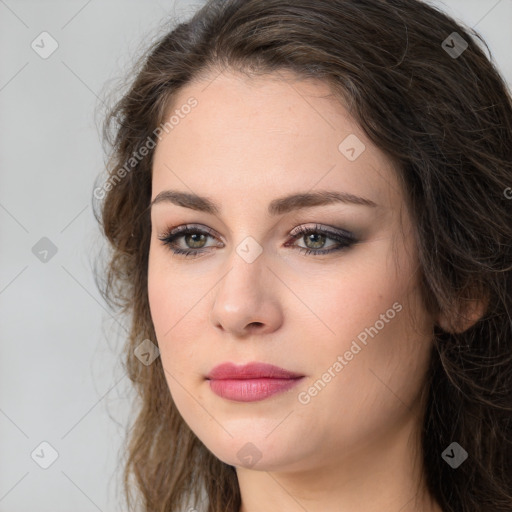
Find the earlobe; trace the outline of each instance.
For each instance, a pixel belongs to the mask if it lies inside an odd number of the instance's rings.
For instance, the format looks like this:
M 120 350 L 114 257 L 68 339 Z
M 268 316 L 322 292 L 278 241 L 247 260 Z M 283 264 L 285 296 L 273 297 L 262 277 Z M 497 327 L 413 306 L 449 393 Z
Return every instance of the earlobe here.
M 444 331 L 454 333 L 462 333 L 474 325 L 477 321 L 481 319 L 487 310 L 488 304 L 489 302 L 488 297 L 481 299 L 461 299 L 458 307 L 453 312 L 441 312 L 438 316 L 437 323 Z

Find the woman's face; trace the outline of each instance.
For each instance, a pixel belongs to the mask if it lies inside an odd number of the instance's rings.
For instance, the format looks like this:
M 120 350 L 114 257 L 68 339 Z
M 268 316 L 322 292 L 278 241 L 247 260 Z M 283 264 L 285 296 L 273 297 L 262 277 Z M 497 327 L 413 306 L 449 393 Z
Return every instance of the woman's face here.
M 172 127 L 160 138 L 154 157 L 152 188 L 152 229 L 148 274 L 148 290 L 152 319 L 170 393 L 183 419 L 211 452 L 227 464 L 245 468 L 281 470 L 330 466 L 395 441 L 404 442 L 409 426 L 419 420 L 419 398 L 430 354 L 432 322 L 420 301 L 418 260 L 409 216 L 390 160 L 372 144 L 342 106 L 334 101 L 326 85 L 315 81 L 283 80 L 294 76 L 283 72 L 256 79 L 227 73 L 185 87 L 175 100 Z M 270 363 L 303 377 L 296 379 L 229 380 L 207 380 L 210 370 L 226 361 L 239 365 L 254 362 Z M 169 230 L 192 224 L 192 231 L 163 242 Z M 172 253 L 173 249 L 191 252 L 190 256 Z

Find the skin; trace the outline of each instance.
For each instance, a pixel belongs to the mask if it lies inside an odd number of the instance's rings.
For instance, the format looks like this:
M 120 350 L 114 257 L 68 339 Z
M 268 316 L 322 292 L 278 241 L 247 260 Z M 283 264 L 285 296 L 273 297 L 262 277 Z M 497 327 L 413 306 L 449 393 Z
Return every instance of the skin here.
M 173 111 L 195 96 L 199 104 L 158 142 L 153 162 L 152 201 L 161 191 L 171 189 L 208 196 L 222 207 L 217 216 L 161 201 L 151 207 L 152 230 L 148 271 L 148 291 L 152 318 L 170 393 L 185 422 L 215 456 L 236 468 L 242 496 L 241 512 L 321 512 L 442 511 L 425 490 L 421 461 L 419 430 L 424 403 L 422 391 L 431 349 L 434 318 L 425 313 L 418 287 L 418 258 L 411 223 L 392 163 L 365 135 L 323 82 L 300 79 L 285 71 L 253 79 L 227 70 L 185 87 L 174 100 Z M 214 395 L 205 376 L 214 366 L 227 361 L 242 364 L 254 361 L 271 363 L 306 376 L 300 384 L 289 390 L 258 402 L 240 403 Z M 305 208 L 273 217 L 266 212 L 271 200 L 293 193 L 320 190 L 342 191 L 373 200 L 377 207 L 338 203 Z M 314 225 L 351 231 L 359 241 L 345 250 L 324 255 L 302 254 L 298 247 L 325 250 L 338 246 L 334 239 L 308 244 L 307 236 L 290 237 L 293 227 Z M 198 258 L 175 255 L 159 239 L 168 229 L 191 222 L 215 231 L 199 244 L 183 235 L 176 242 L 181 249 L 207 248 Z M 350 361 L 344 356 L 357 336 L 382 318 L 395 302 L 402 307 L 364 346 Z M 349 135 L 354 133 L 367 148 L 352 162 L 337 147 Z M 250 264 L 235 249 L 248 237 L 252 237 L 263 252 Z M 330 369 L 332 379 L 306 404 L 298 400 Z M 246 444 L 254 457 L 252 463 L 236 454 Z M 331 370 L 340 355 L 345 362 L 341 371 Z

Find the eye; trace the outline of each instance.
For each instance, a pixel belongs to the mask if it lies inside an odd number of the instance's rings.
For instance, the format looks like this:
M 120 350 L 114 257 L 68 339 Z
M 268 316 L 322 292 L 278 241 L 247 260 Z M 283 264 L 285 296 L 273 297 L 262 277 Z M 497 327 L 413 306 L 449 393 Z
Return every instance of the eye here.
M 358 242 L 353 234 L 344 230 L 335 230 L 329 229 L 317 224 L 312 226 L 299 226 L 290 232 L 291 240 L 304 239 L 306 247 L 300 247 L 294 244 L 286 243 L 285 247 L 296 247 L 301 252 L 307 255 L 311 254 L 320 255 L 324 255 L 329 253 L 345 249 Z M 208 228 L 204 229 L 193 225 L 185 225 L 171 229 L 157 238 L 165 245 L 169 247 L 173 254 L 186 256 L 196 257 L 208 251 L 208 247 L 206 243 L 208 237 L 217 238 L 212 230 Z M 329 249 L 322 249 L 328 239 L 335 240 L 334 247 Z M 179 246 L 178 239 L 185 243 L 185 248 Z
M 193 225 L 184 225 L 172 229 L 157 238 L 162 241 L 163 245 L 168 246 L 173 253 L 177 255 L 192 256 L 197 256 L 206 251 L 204 250 L 207 237 L 211 237 L 215 238 L 214 231 L 208 228 L 204 229 L 196 227 Z M 182 238 L 186 244 L 192 246 L 189 248 L 181 249 L 175 241 Z
M 346 249 L 358 242 L 353 234 L 347 231 L 339 229 L 333 230 L 317 224 L 311 227 L 305 226 L 300 226 L 294 229 L 290 234 L 294 240 L 301 239 L 305 242 L 306 248 L 300 247 L 296 247 L 306 255 L 312 254 L 321 255 Z M 336 241 L 333 248 L 320 250 L 328 239 Z M 285 244 L 287 247 L 291 244 Z

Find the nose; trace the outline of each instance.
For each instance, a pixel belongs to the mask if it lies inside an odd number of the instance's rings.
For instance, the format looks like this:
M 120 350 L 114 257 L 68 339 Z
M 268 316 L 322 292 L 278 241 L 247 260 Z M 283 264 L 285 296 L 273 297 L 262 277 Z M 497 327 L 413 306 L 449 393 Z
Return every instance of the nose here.
M 209 318 L 215 327 L 239 337 L 254 335 L 256 332 L 262 334 L 272 332 L 279 328 L 283 321 L 282 303 L 279 294 L 282 289 L 280 282 L 268 266 L 268 262 L 263 252 L 256 260 L 248 263 L 233 250 L 233 256 L 229 261 L 228 269 L 214 290 L 214 301 Z

